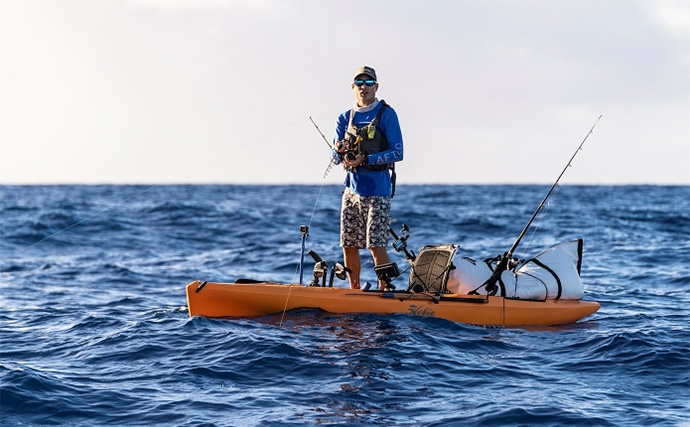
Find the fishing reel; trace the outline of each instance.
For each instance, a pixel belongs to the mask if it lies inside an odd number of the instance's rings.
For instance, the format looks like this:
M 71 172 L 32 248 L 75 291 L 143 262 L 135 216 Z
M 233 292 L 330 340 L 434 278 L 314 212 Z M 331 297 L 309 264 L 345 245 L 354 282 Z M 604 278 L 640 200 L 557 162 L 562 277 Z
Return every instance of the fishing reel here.
M 360 152 L 359 148 L 362 137 L 358 135 L 356 136 L 348 133 L 345 139 L 343 140 L 336 141 L 335 146 L 336 151 L 342 154 L 344 158 L 350 161 L 354 161 L 356 157 Z
M 526 262 L 524 259 L 520 259 L 511 255 L 506 252 L 502 255 L 500 254 L 493 258 L 488 258 L 484 259 L 484 263 L 495 266 L 493 270 L 497 269 L 503 271 L 511 271 L 515 272 L 516 269 Z
M 393 249 L 397 252 L 402 252 L 407 261 L 411 264 L 413 264 L 416 258 L 416 256 L 413 251 L 408 251 L 407 246 L 407 241 L 409 237 L 409 227 L 405 224 L 403 224 L 400 232 L 397 235 L 392 228 L 393 227 L 389 227 L 389 232 L 394 240 L 392 244 Z
M 515 274 L 515 270 L 524 263 L 524 259 L 518 259 L 507 252 L 500 256 L 500 254 L 493 258 L 488 258 L 483 261 L 488 265 L 493 266 L 492 271 L 493 269 L 492 275 L 483 283 L 480 286 L 469 292 L 469 295 L 478 295 L 478 290 L 483 287 L 485 288 L 486 294 L 491 296 L 496 295 L 499 289 L 499 284 L 501 288 L 504 286 L 501 280 L 501 276 L 504 271 L 513 271 Z

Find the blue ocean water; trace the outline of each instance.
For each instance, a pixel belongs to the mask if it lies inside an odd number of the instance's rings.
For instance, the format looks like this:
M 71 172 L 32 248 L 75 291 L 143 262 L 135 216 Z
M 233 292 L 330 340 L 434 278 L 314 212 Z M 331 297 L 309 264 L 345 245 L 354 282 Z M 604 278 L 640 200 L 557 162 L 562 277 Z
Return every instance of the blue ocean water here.
M 563 186 L 537 219 L 515 253 L 519 258 L 533 255 L 561 241 L 583 237 L 585 299 L 600 301 L 601 310 L 577 324 L 545 328 L 478 327 L 438 319 L 396 315 L 336 315 L 310 309 L 257 318 L 218 320 L 187 317 L 184 286 L 192 280 L 233 281 L 239 277 L 295 282 L 300 246 L 300 224 L 312 225 L 306 246 L 332 262 L 342 258 L 338 242 L 339 187 L 333 186 L 4 186 L 0 194 L 0 425 L 210 425 L 227 426 L 332 424 L 350 425 L 581 426 L 690 425 L 690 186 Z M 416 250 L 425 244 L 457 243 L 460 256 L 491 257 L 508 250 L 548 190 L 548 186 L 400 186 L 392 205 L 397 228 L 404 222 L 411 228 L 410 248 Z M 365 277 L 373 281 L 371 257 L 363 253 Z M 400 265 L 406 262 L 391 250 Z

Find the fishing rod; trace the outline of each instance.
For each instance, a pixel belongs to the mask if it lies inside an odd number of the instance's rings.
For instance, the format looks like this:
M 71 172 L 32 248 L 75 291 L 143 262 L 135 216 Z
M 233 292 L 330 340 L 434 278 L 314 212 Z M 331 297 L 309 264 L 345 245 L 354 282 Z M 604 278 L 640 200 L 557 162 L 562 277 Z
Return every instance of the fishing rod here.
M 480 287 L 485 287 L 487 294 L 493 295 L 497 290 L 496 282 L 500 279 L 502 272 L 508 269 L 508 265 L 513 256 L 514 252 L 530 226 L 555 188 L 557 187 L 560 180 L 568 168 L 572 166 L 571 163 L 575 157 L 582 148 L 585 142 L 588 138 L 603 115 L 599 115 L 594 124 L 568 162 L 565 167 L 556 180 L 518 237 L 509 250 L 501 256 L 499 261 L 491 276 L 481 285 L 470 293 L 475 293 Z
M 333 146 L 329 142 L 318 126 L 312 118 L 310 115 L 309 118 L 312 123 L 315 127 L 321 136 L 328 146 L 329 148 L 333 149 Z
M 315 122 L 310 115 L 309 118 L 312 123 L 323 139 L 331 150 L 335 149 L 332 145 L 327 139 L 323 133 Z M 323 175 L 324 180 L 334 165 L 335 159 L 336 158 L 332 157 Z

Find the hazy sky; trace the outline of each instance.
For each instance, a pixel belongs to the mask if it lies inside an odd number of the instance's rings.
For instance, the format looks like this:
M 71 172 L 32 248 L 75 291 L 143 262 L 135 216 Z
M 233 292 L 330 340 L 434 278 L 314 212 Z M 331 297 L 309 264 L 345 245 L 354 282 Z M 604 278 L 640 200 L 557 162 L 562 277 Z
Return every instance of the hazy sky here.
M 400 183 L 552 183 L 600 114 L 604 116 L 564 177 L 562 183 L 690 183 L 690 1 L 578 0 L 499 1 L 473 0 L 424 1 L 288 0 L 0 0 L 0 184 L 49 183 L 322 183 L 330 151 L 309 120 L 310 115 L 331 140 L 336 115 L 350 108 L 355 99 L 350 88 L 353 69 L 365 64 L 375 67 L 379 75 L 379 96 L 397 109 L 405 143 L 405 159 L 397 168 Z M 341 183 L 344 171 L 334 167 L 325 182 Z

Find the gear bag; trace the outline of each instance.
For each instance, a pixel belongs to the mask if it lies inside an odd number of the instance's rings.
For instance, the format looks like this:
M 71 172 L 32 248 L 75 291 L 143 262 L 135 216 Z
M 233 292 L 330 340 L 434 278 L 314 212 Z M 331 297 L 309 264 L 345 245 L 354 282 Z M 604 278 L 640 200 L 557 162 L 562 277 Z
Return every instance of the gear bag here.
M 582 257 L 583 243 L 582 238 L 557 245 L 528 260 L 520 262 L 512 268 L 503 272 L 499 278 L 497 295 L 512 298 L 531 300 L 550 300 L 555 299 L 578 300 L 583 297 L 584 291 L 580 276 Z M 451 273 L 447 284 L 448 292 L 459 294 L 467 294 L 475 289 L 480 294 L 486 294 L 486 288 L 480 287 L 492 274 L 493 270 L 496 266 L 496 259 L 487 259 L 482 262 L 475 261 L 467 257 L 463 257 L 454 261 L 456 268 Z

